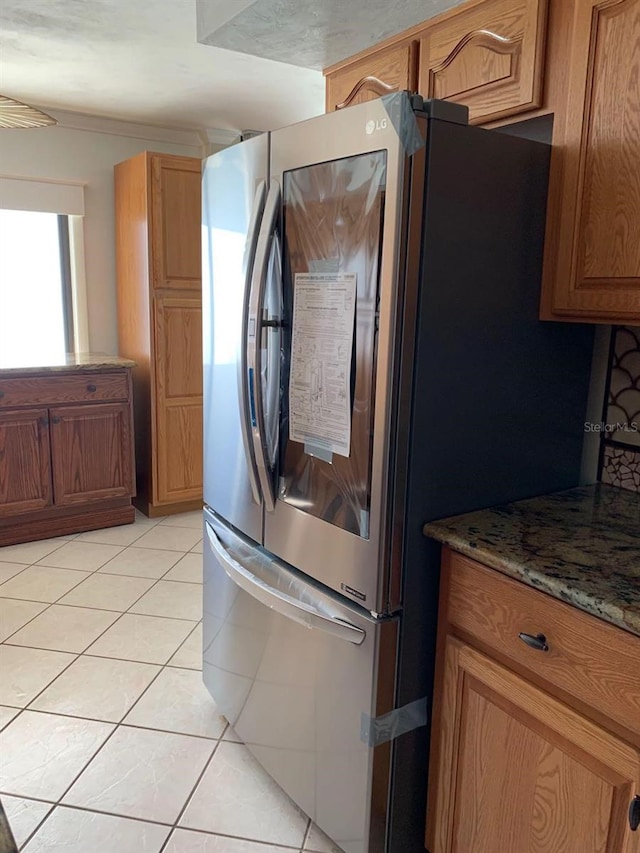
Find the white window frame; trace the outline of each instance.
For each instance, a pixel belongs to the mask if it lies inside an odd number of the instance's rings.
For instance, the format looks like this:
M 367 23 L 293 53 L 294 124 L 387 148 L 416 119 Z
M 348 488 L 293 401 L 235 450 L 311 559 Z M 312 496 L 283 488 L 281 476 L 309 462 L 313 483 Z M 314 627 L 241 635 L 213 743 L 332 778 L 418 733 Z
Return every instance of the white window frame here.
M 76 354 L 90 351 L 86 279 L 83 218 L 85 210 L 84 199 L 84 185 L 52 181 L 10 177 L 0 175 L 0 208 L 11 210 L 23 210 L 61 214 L 68 216 L 72 304 L 74 350 Z

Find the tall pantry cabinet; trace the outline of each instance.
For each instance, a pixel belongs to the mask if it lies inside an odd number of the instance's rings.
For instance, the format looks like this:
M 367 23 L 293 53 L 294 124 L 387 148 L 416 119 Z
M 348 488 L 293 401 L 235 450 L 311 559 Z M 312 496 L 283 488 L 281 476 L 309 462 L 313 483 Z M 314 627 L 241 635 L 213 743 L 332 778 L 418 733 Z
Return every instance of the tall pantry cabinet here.
M 193 158 L 144 152 L 115 166 L 116 257 L 120 354 L 134 360 L 134 390 L 138 507 L 149 516 L 165 515 L 199 508 L 202 504 L 202 350 L 201 327 L 201 160 Z

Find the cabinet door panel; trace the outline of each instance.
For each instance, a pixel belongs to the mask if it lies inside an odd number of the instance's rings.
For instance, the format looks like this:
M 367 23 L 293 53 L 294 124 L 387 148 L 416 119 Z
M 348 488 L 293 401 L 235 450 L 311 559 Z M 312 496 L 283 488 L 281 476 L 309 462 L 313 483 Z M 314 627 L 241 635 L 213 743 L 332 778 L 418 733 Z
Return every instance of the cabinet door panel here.
M 130 496 L 134 493 L 133 482 L 133 463 L 130 407 L 128 402 L 90 406 L 73 406 L 50 409 L 54 491 L 56 506 L 73 505 L 87 501 Z
M 371 54 L 342 68 L 327 74 L 326 87 L 326 106 L 327 112 L 340 108 L 368 101 L 389 93 L 406 89 L 414 92 L 417 87 L 417 44 L 413 42 L 397 45 Z
M 586 0 L 575 5 L 571 53 L 567 60 L 568 85 L 566 114 L 554 132 L 559 189 L 555 217 L 549 219 L 548 244 L 545 260 L 545 290 L 552 293 L 551 308 L 552 313 L 640 324 L 640 99 L 638 95 L 638 80 L 640 73 L 640 0 Z
M 51 505 L 52 500 L 48 413 L 46 409 L 11 412 L 0 412 L 0 515 L 11 515 L 38 510 Z
M 201 397 L 203 392 L 202 377 L 202 310 L 200 300 L 194 298 L 166 296 L 156 298 L 156 331 L 157 381 L 159 397 L 165 402 L 181 398 Z
M 198 160 L 191 161 L 180 158 L 154 156 L 151 161 L 152 181 L 152 262 L 154 287 L 201 290 L 201 187 L 201 166 Z
M 203 440 L 202 419 L 202 347 L 201 328 L 202 318 L 200 301 L 194 298 L 163 296 L 156 299 L 155 307 L 156 327 L 156 432 L 157 452 L 156 501 L 168 503 L 199 499 L 202 495 Z
M 546 12 L 547 0 L 484 0 L 452 13 L 441 22 L 428 27 L 420 43 L 419 90 L 423 96 L 452 100 L 469 106 L 471 123 L 483 123 L 534 108 L 541 105 Z
M 446 641 L 442 704 L 443 720 L 436 747 L 438 756 L 430 783 L 430 799 L 427 845 L 432 853 L 467 853 L 472 850 L 493 853 L 511 850 L 543 853 L 638 853 L 640 846 L 637 834 L 631 832 L 627 818 L 627 806 L 640 789 L 640 752 L 480 653 L 450 637 Z
M 158 436 L 158 497 L 160 501 L 175 502 L 182 500 L 196 500 L 202 496 L 203 477 L 202 464 L 203 453 L 202 430 L 203 408 L 200 403 L 167 406 L 158 412 L 159 423 Z

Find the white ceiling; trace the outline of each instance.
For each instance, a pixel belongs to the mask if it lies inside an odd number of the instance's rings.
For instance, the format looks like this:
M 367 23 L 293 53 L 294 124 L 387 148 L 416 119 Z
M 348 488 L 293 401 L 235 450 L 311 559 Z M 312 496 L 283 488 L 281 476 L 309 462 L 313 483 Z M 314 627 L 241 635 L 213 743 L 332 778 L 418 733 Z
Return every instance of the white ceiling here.
M 267 130 L 321 113 L 324 109 L 324 81 L 320 72 L 200 44 L 196 40 L 196 0 L 0 0 L 0 92 L 39 105 L 153 124 L 198 128 L 246 129 Z M 236 0 L 238 9 L 244 4 Z
M 198 42 L 286 62 L 305 68 L 322 69 L 341 61 L 439 13 L 458 4 L 462 0 L 406 0 L 396 3 L 383 0 L 280 0 L 196 0 Z

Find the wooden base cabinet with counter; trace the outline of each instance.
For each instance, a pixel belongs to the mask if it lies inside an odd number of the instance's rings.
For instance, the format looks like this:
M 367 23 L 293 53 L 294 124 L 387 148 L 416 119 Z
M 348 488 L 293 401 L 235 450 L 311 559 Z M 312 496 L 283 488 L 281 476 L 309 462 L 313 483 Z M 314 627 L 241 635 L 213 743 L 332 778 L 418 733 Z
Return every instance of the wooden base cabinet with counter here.
M 200 199 L 201 161 L 193 158 L 144 152 L 115 166 L 116 248 L 120 353 L 136 360 L 134 375 L 136 407 L 137 506 L 149 516 L 167 515 L 202 507 L 202 318 L 200 228 L 201 214 Z
M 131 367 L 119 368 L 112 363 L 101 370 L 58 369 L 46 372 L 12 370 L 0 373 L 0 546 L 133 522 L 135 514 L 131 499 L 135 492 L 131 382 Z
M 432 730 L 426 846 L 430 853 L 625 853 L 640 852 L 640 638 L 608 624 L 445 548 L 440 603 L 438 651 Z

